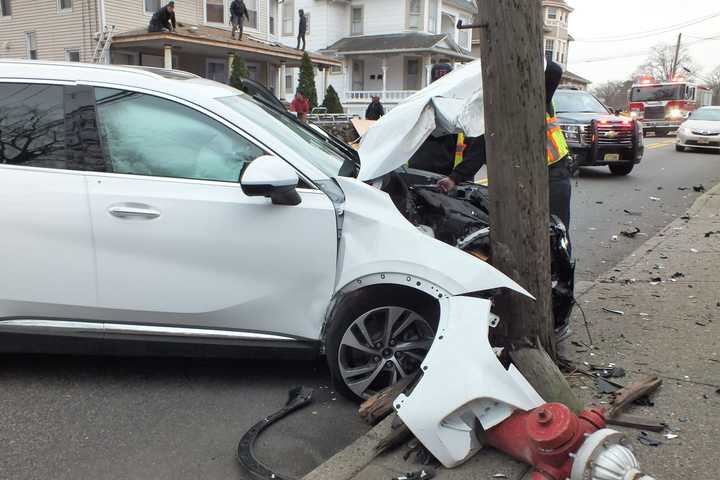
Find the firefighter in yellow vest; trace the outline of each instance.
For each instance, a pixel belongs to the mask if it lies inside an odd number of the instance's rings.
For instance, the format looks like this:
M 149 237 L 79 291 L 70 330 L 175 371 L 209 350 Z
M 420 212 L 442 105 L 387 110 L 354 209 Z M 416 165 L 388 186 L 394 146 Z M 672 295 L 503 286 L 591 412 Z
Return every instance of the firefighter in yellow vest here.
M 568 159 L 570 152 L 566 140 L 555 118 L 555 111 L 552 100 L 553 96 L 559 85 L 562 77 L 563 71 L 560 65 L 552 61 L 547 61 L 545 72 L 546 102 L 546 139 L 547 161 L 549 168 L 550 213 L 561 219 L 569 231 L 570 217 L 571 185 Z

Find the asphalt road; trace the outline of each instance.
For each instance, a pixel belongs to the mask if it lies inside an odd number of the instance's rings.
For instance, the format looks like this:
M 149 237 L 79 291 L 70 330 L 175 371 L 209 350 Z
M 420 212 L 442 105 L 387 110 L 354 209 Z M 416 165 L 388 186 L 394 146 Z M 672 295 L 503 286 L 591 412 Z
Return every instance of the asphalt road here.
M 0 357 L 0 479 L 211 479 L 250 479 L 235 463 L 236 444 L 244 432 L 263 417 L 283 407 L 289 388 L 300 384 L 316 388 L 316 403 L 273 427 L 258 443 L 259 457 L 285 474 L 300 476 L 362 434 L 368 428 L 355 416 L 355 406 L 332 393 L 327 372 L 322 363 L 135 358 L 60 357 L 15 355 Z M 577 279 L 590 280 L 609 269 L 681 213 L 700 195 L 691 188 L 699 183 L 709 187 L 720 181 L 720 154 L 676 153 L 670 139 L 647 139 L 648 149 L 644 161 L 628 177 L 612 177 L 605 168 L 587 168 L 574 180 L 572 233 L 578 264 Z M 633 240 L 619 235 L 621 230 L 641 229 Z M 625 209 L 641 215 L 624 214 Z

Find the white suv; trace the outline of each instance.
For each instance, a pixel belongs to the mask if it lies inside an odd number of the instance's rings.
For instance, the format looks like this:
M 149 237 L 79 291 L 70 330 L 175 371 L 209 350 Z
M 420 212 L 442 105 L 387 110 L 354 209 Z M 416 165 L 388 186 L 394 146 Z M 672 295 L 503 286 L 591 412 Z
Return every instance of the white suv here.
M 0 61 L 0 249 L 4 255 L 0 278 L 0 338 L 6 351 L 57 351 L 67 345 L 99 345 L 106 353 L 117 342 L 149 346 L 148 353 L 164 353 L 167 346 L 186 346 L 249 348 L 256 353 L 265 347 L 326 353 L 333 374 L 343 392 L 363 398 L 417 369 L 431 345 L 439 320 L 452 322 L 452 297 L 505 287 L 526 294 L 522 288 L 486 263 L 420 232 L 399 213 L 387 194 L 354 178 L 357 167 L 324 139 L 234 89 L 181 72 L 78 64 Z

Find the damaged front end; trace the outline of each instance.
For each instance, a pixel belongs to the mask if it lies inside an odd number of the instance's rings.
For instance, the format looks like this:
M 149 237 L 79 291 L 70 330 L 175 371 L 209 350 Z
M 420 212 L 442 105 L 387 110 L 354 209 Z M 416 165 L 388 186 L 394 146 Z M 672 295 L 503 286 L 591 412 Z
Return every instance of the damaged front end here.
M 442 192 L 436 186 L 437 181 L 442 177 L 429 172 L 412 169 L 401 169 L 384 176 L 379 187 L 389 195 L 400 212 L 412 223 L 425 233 L 462 250 L 484 261 L 491 260 L 489 220 L 489 204 L 487 187 L 472 183 L 461 184 L 449 193 Z M 574 263 L 571 257 L 569 238 L 565 227 L 559 219 L 552 217 L 549 226 L 551 253 L 552 295 L 554 319 L 556 330 L 566 330 L 574 301 Z

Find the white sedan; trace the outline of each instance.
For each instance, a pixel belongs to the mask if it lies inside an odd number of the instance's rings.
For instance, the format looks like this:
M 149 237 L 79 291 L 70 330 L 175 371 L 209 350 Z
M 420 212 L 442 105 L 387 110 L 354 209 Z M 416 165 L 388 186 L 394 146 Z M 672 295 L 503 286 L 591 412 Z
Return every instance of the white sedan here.
M 490 323 L 489 298 L 501 288 L 529 294 L 509 278 L 471 255 L 421 232 L 399 212 L 388 195 L 367 183 L 398 167 L 372 158 L 362 168 L 371 174 L 361 176 L 353 159 L 306 128 L 230 87 L 176 71 L 46 62 L 0 61 L 0 248 L 4 253 L 0 279 L 0 344 L 9 351 L 63 351 L 68 345 L 94 353 L 113 353 L 117 343 L 144 346 L 142 352 L 162 355 L 173 345 L 184 352 L 192 345 L 207 354 L 217 348 L 258 353 L 277 350 L 325 352 L 340 391 L 363 398 L 420 368 L 438 330 L 453 323 L 465 310 L 452 306 L 474 301 L 477 322 Z
M 708 106 L 699 109 L 692 113 L 686 121 L 682 123 L 678 129 L 676 137 L 676 151 L 684 151 L 689 148 L 711 149 L 720 150 L 720 107 L 712 107 Z

